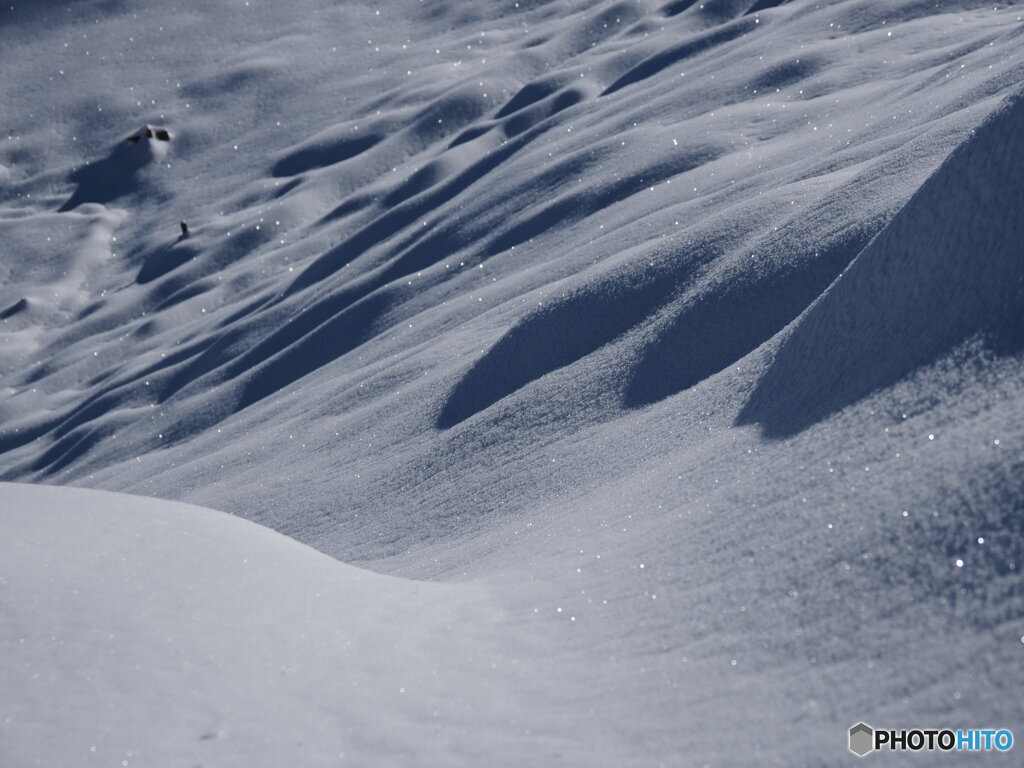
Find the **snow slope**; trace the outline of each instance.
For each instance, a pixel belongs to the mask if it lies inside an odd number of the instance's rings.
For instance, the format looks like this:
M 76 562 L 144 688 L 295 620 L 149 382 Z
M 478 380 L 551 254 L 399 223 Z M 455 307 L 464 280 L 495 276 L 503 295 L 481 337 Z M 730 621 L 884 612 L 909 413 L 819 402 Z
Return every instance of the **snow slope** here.
M 0 490 L 4 511 L 0 587 L 5 612 L 0 634 L 4 696 L 0 755 L 5 766 L 56 765 L 213 765 L 464 764 L 489 762 L 490 750 L 509 750 L 531 726 L 537 730 L 529 749 L 535 760 L 558 745 L 523 701 L 505 662 L 515 643 L 498 643 L 503 617 L 481 586 L 430 584 L 374 574 L 346 566 L 274 532 L 222 513 L 182 504 L 95 491 L 3 484 Z
M 1024 152 L 1024 12 L 1016 3 L 957 0 L 498 2 L 289 3 L 15 3 L 0 22 L 6 137 L 0 147 L 0 479 L 107 489 L 200 504 L 247 517 L 345 562 L 395 576 L 453 583 L 454 603 L 501 613 L 500 629 L 466 630 L 465 648 L 524 663 L 532 678 L 501 673 L 510 707 L 550 726 L 538 742 L 476 725 L 476 704 L 443 719 L 439 733 L 460 734 L 487 762 L 631 765 L 831 765 L 843 761 L 849 724 L 1011 724 L 1020 720 L 1024 619 L 1021 580 L 1024 486 L 1022 183 Z M 384 729 L 399 716 L 389 700 L 367 698 L 338 718 L 370 711 Z M 418 608 L 414 624 L 429 639 L 452 602 Z M 364 754 L 404 761 L 375 735 Z M 311 682 L 321 712 L 339 712 L 332 694 Z M 170 133 L 126 142 L 147 125 Z M 359 631 L 381 632 L 385 619 L 368 618 Z

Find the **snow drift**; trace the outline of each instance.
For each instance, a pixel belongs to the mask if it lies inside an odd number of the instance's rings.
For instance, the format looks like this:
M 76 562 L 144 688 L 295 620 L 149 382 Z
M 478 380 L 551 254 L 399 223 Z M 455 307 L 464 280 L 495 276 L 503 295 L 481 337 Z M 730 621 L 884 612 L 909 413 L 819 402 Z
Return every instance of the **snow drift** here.
M 0 755 L 7 767 L 80 763 L 167 765 L 339 764 L 376 762 L 448 765 L 486 761 L 492 749 L 510 749 L 523 729 L 537 728 L 539 744 L 547 741 L 543 724 L 533 721 L 527 703 L 517 698 L 516 671 L 505 666 L 510 643 L 499 643 L 503 617 L 480 586 L 427 584 L 369 573 L 342 564 L 278 534 L 225 514 L 186 505 L 101 492 L 2 484 L 0 592 L 4 607 L 0 646 L 4 660 L 0 676 L 6 695 L 0 727 Z
M 960 345 L 975 340 L 999 356 L 1019 354 L 1024 343 L 1024 274 L 1021 245 L 1024 238 L 1024 148 L 1024 98 L 1018 94 L 960 146 L 792 329 L 739 420 L 762 422 L 767 432 L 787 434 L 846 407 L 871 392 L 891 386 Z

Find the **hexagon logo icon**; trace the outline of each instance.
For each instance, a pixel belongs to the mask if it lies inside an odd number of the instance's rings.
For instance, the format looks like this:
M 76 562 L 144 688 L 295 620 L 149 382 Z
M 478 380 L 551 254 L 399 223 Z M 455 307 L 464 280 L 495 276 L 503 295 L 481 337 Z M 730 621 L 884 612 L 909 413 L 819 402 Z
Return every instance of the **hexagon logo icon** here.
M 873 728 L 861 721 L 849 729 L 849 750 L 856 755 L 860 757 L 864 757 L 874 750 Z

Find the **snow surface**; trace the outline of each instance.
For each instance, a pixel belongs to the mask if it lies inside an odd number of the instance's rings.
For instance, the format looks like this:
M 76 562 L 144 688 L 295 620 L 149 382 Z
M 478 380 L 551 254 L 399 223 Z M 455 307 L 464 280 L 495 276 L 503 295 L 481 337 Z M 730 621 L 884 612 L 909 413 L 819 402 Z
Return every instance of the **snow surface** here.
M 84 764 L 82 748 L 151 765 L 333 763 L 343 751 L 356 764 L 823 766 L 847 762 L 846 729 L 859 720 L 892 727 L 1014 727 L 1024 715 L 1024 407 L 1024 6 L 967 0 L 497 1 L 140 3 L 85 0 L 7 4 L 0 12 L 0 104 L 0 480 L 104 489 L 204 505 L 255 521 L 336 559 L 225 515 L 145 499 L 11 485 L 0 490 L 2 634 L 0 764 Z M 196 628 L 176 657 L 159 640 L 179 625 Z M 252 548 L 269 558 L 260 574 L 236 564 Z M 123 557 L 131 583 L 105 572 L 104 558 Z M 362 649 L 349 654 L 325 637 L 348 637 Z M 327 612 L 300 596 L 333 595 Z M 147 606 L 138 622 L 121 605 Z
M 482 586 L 432 584 L 376 574 L 345 565 L 268 529 L 222 513 L 182 504 L 89 490 L 2 484 L 4 538 L 0 544 L 5 612 L 1 631 L 4 765 L 237 765 L 432 764 L 487 763 L 490 749 L 508 750 L 533 725 L 530 752 L 540 757 L 555 743 L 508 682 L 509 643 L 495 645 L 503 619 Z

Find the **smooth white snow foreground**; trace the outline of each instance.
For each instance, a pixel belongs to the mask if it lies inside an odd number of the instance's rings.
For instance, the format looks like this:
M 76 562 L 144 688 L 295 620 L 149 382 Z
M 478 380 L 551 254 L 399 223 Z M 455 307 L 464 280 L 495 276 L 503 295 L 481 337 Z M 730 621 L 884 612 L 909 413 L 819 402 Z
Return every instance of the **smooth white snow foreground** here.
M 654 520 L 636 515 L 637 540 L 646 542 L 647 560 L 601 548 L 616 532 L 584 537 L 599 550 L 583 558 L 579 509 L 548 529 L 575 568 L 543 557 L 465 584 L 424 583 L 362 571 L 241 518 L 190 505 L 94 490 L 0 483 L 0 764 L 7 768 L 74 765 L 212 766 L 349 765 L 395 766 L 648 765 L 653 753 L 666 765 L 777 766 L 843 764 L 847 725 L 866 717 L 880 726 L 1019 724 L 1018 654 L 998 617 L 1008 606 L 1005 579 L 994 579 L 981 596 L 989 605 L 910 603 L 900 584 L 879 588 L 859 567 L 837 562 L 845 577 L 823 574 L 826 585 L 803 583 L 799 563 L 754 565 L 754 550 L 732 550 L 730 531 L 690 521 L 709 556 L 695 564 L 682 552 L 670 563 L 657 543 L 664 533 Z M 565 570 L 598 589 L 566 590 Z M 850 590 L 841 601 L 819 604 L 843 580 Z M 604 506 L 631 509 L 617 490 Z M 741 574 L 733 567 L 737 553 L 749 567 Z
M 0 484 L 0 764 L 5 768 L 69 766 L 155 766 L 489 765 L 492 751 L 518 750 L 526 739 L 534 756 L 544 735 L 526 736 L 535 714 L 510 691 L 506 641 L 498 652 L 500 613 L 479 586 L 427 584 L 370 573 L 340 563 L 282 535 L 230 515 L 184 504 L 90 490 Z

